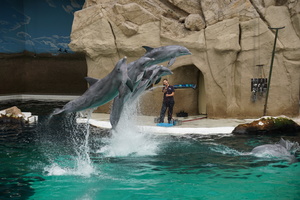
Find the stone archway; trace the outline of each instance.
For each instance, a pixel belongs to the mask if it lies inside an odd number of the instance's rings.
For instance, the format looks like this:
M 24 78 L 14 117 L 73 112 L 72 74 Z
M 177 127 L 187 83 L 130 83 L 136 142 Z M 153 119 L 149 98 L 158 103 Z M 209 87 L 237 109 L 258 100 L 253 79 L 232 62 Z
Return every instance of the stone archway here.
M 151 89 L 144 93 L 141 98 L 139 104 L 139 109 L 142 114 L 147 115 L 157 115 L 158 117 L 161 108 L 162 100 L 163 93 L 161 92 L 162 88 L 162 81 L 165 77 L 169 80 L 171 85 L 186 84 L 196 84 L 198 88 L 194 89 L 190 88 L 180 89 L 176 89 L 175 94 L 175 104 L 173 113 L 175 117 L 177 112 L 184 111 L 191 115 L 206 114 L 206 97 L 204 77 L 201 71 L 194 65 L 190 64 L 177 67 L 174 69 L 172 69 L 173 75 L 166 76 L 162 78 L 161 82 L 156 85 Z
M 194 89 L 190 88 L 182 89 L 176 89 L 176 104 L 174 108 L 174 113 L 181 112 L 179 111 L 183 110 L 191 115 L 206 114 L 206 99 L 205 86 L 204 77 L 201 71 L 194 65 L 185 65 L 172 70 L 174 74 L 169 78 L 172 85 L 185 84 L 196 84 L 198 88 Z

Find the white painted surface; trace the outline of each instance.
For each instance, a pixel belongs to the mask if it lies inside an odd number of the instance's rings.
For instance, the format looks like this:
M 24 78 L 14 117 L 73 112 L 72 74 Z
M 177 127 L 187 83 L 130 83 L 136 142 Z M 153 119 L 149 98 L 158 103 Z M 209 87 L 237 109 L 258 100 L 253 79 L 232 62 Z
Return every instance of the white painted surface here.
M 163 134 L 174 134 L 178 135 L 183 134 L 200 134 L 204 135 L 223 134 L 231 134 L 231 133 L 235 127 L 203 127 L 191 128 L 176 126 L 171 127 L 151 126 L 147 125 L 143 126 L 144 125 L 138 125 L 137 127 L 139 131 L 146 132 L 156 133 Z M 89 123 L 92 125 L 100 128 L 111 129 L 111 126 L 110 122 L 106 121 L 98 121 L 90 118 Z M 76 123 L 86 123 L 88 119 L 78 118 Z

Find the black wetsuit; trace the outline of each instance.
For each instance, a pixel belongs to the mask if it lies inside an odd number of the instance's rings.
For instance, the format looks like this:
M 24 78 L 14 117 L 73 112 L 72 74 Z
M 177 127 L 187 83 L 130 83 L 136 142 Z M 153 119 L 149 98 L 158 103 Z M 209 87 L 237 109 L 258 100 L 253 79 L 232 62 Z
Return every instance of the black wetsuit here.
M 164 93 L 162 106 L 160 116 L 159 122 L 162 123 L 164 122 L 164 118 L 167 107 L 168 109 L 168 122 L 169 124 L 172 118 L 173 108 L 175 103 L 174 98 L 173 96 L 167 97 L 166 94 L 172 94 L 172 92 L 175 92 L 174 87 L 169 85 L 167 88 L 167 91 Z M 163 91 L 165 88 L 164 86 Z

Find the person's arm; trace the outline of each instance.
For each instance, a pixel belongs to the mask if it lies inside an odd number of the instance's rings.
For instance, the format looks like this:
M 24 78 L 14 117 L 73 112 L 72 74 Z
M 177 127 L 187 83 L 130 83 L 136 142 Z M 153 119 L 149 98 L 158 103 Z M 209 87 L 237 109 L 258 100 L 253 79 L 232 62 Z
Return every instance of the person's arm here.
M 170 90 L 173 92 L 170 94 L 166 94 L 167 97 L 171 97 L 174 96 L 175 92 L 174 87 L 172 86 L 169 87 L 173 90 Z
M 168 97 L 174 96 L 174 92 L 170 93 L 172 94 L 166 94 L 167 98 Z
M 174 87 L 172 86 L 170 86 L 172 93 L 170 94 L 166 94 L 166 97 L 170 97 L 174 96 L 175 92 Z

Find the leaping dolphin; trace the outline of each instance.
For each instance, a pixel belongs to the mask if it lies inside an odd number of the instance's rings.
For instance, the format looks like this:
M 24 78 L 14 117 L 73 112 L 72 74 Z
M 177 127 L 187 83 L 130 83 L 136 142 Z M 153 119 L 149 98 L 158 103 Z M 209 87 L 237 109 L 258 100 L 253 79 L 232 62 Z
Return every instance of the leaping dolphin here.
M 159 79 L 164 76 L 173 74 L 173 72 L 168 68 L 161 65 L 153 65 L 145 70 L 145 74 L 142 81 L 140 82 L 138 86 L 133 92 L 131 96 L 130 101 L 134 101 L 138 97 L 150 86 L 153 84 L 156 84 Z
M 145 69 L 145 74 L 144 74 L 142 79 L 139 83 L 139 84 L 135 90 L 126 97 L 128 98 L 120 97 L 116 97 L 114 100 L 112 108 L 110 115 L 110 122 L 112 126 L 114 130 L 119 122 L 124 106 L 128 105 L 128 102 L 132 103 L 137 97 L 141 95 L 141 93 L 145 91 L 147 87 L 153 83 L 159 78 L 163 76 L 173 74 L 171 70 L 170 69 L 163 66 L 154 65 Z
M 169 46 L 164 46 L 156 48 L 154 48 L 146 46 L 141 46 L 146 49 L 147 52 L 144 55 L 145 57 L 154 58 L 155 60 L 151 62 L 151 65 L 153 65 L 161 63 L 169 60 L 167 68 L 168 67 L 169 67 L 175 62 L 176 58 L 177 57 L 187 55 L 191 55 L 191 52 L 185 47 L 178 45 L 167 45 Z
M 64 105 L 62 109 L 55 109 L 52 115 L 55 115 L 64 112 L 74 112 L 81 111 L 86 109 L 93 108 L 100 106 L 108 102 L 114 98 L 119 94 L 119 96 L 125 95 L 122 86 L 125 84 L 132 92 L 133 88 L 133 84 L 131 80 L 127 74 L 127 66 L 126 62 L 128 57 L 123 57 L 125 58 L 119 60 L 115 66 L 115 67 L 107 76 L 102 79 L 96 79 L 88 77 L 85 79 L 89 82 L 90 86 L 85 93 L 81 96 L 71 101 Z
M 134 85 L 134 90 L 135 88 L 139 82 L 142 78 L 144 74 L 145 68 L 148 67 L 150 62 L 156 60 L 153 58 L 151 58 L 143 56 L 143 57 L 140 58 L 132 62 L 127 65 L 127 69 L 129 78 L 133 81 Z
M 136 88 L 144 75 L 145 68 L 149 65 L 147 64 L 155 59 L 152 58 L 144 57 L 141 57 L 141 58 L 128 64 L 127 68 L 128 70 L 128 74 L 129 78 L 133 81 L 133 91 Z M 116 126 L 122 113 L 124 106 L 126 102 L 129 98 L 132 92 L 132 91 L 127 88 L 123 85 L 124 94 L 125 95 L 119 96 L 118 96 L 114 99 L 110 113 L 110 122 L 113 128 Z

